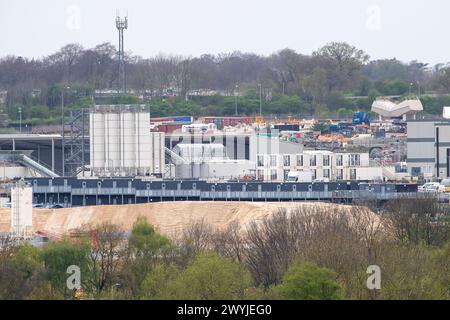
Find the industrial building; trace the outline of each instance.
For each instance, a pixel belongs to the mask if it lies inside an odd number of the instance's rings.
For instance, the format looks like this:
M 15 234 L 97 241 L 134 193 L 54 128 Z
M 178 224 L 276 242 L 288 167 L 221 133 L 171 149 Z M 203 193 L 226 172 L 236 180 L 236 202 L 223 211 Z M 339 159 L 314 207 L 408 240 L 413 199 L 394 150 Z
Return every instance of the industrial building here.
M 209 182 L 202 180 L 152 180 L 124 178 L 85 179 L 79 178 L 27 178 L 26 181 L 33 186 L 33 202 L 47 204 L 60 203 L 67 207 L 74 206 L 145 203 L 163 201 L 185 201 L 189 200 L 206 201 L 291 201 L 322 200 L 338 202 L 350 202 L 356 199 L 371 199 L 386 200 L 415 195 L 417 191 L 417 184 L 393 183 L 382 183 L 376 184 L 353 181 L 308 183 L 286 183 L 253 181 L 247 182 Z
M 369 153 L 334 153 L 330 151 L 312 150 L 305 150 L 300 154 L 283 154 L 257 155 L 257 169 L 256 174 L 258 180 L 269 181 L 286 181 L 290 172 L 312 172 L 312 180 L 319 181 L 361 180 L 364 181 L 370 181 L 383 180 L 383 168 L 378 166 L 370 167 Z
M 0 139 L 0 161 L 4 162 L 3 171 L 5 180 L 26 177 L 33 185 L 33 202 L 47 205 L 58 204 L 65 206 L 135 203 L 156 201 L 196 199 L 249 200 L 254 201 L 336 199 L 336 192 L 342 192 L 346 183 L 370 184 L 371 188 L 388 188 L 384 181 L 402 181 L 406 174 L 398 175 L 393 162 L 382 162 L 384 155 L 379 152 L 381 159 L 370 158 L 370 154 L 376 154 L 375 150 L 386 148 L 387 138 L 377 141 L 369 131 L 353 135 L 338 147 L 308 150 L 304 146 L 307 140 L 321 141 L 323 136 L 300 124 L 295 139 L 278 129 L 298 129 L 292 126 L 284 128 L 278 121 L 276 130 L 271 124 L 239 122 L 235 127 L 221 125 L 222 129 L 218 129 L 216 122 L 209 119 L 207 123 L 196 122 L 192 117 L 176 117 L 160 119 L 158 123 L 173 123 L 179 128 L 169 131 L 155 131 L 147 105 L 97 105 L 79 112 L 72 111 L 62 135 L 3 135 Z M 441 170 L 438 175 L 448 174 L 448 162 L 445 157 L 447 143 L 450 149 L 450 139 L 436 135 L 436 129 L 444 136 L 449 136 L 445 122 L 423 122 L 416 130 L 412 121 L 411 133 L 408 127 L 408 144 L 421 143 L 426 144 L 408 147 L 408 166 L 420 166 L 419 172 L 427 172 L 430 168 L 420 167 L 431 164 L 431 154 L 436 154 Z M 360 190 L 359 184 L 353 191 Z M 434 149 L 435 142 L 440 146 Z
M 39 134 L 0 134 L 0 152 L 5 155 L 0 158 L 4 161 L 14 161 L 19 159 L 14 159 L 6 154 L 16 153 L 17 154 L 24 154 L 29 158 L 53 172 L 58 173 L 62 173 L 62 138 L 61 134 L 49 134 L 45 135 Z
M 410 120 L 407 124 L 407 161 L 408 171 L 412 177 L 422 177 L 426 179 L 439 178 L 446 178 L 450 176 L 450 121 L 441 119 L 443 120 Z
M 169 168 L 170 174 L 166 173 L 165 177 L 188 179 L 245 179 L 255 176 L 256 155 L 281 153 L 286 154 L 298 154 L 304 149 L 302 144 L 279 140 L 278 131 L 264 130 L 256 131 L 250 128 L 245 128 L 241 130 L 225 131 L 214 130 L 206 132 L 196 131 L 190 133 L 177 131 L 166 135 L 166 152 L 170 157 L 172 164 Z
M 173 151 L 178 157 L 176 162 L 175 173 L 175 178 L 192 179 L 218 179 L 222 180 L 237 179 L 244 179 L 244 177 L 254 176 L 255 168 L 255 162 L 244 159 L 229 159 L 224 145 L 216 143 L 204 144 L 196 143 L 192 144 L 184 143 L 180 143 L 174 147 Z
M 179 130 L 168 134 L 151 131 L 147 107 L 123 105 L 115 106 L 103 105 L 88 109 L 72 118 L 78 121 L 76 125 L 69 123 L 66 128 L 64 137 L 60 134 L 46 135 L 17 134 L 0 136 L 0 148 L 6 152 L 16 152 L 17 156 L 12 161 L 19 161 L 21 157 L 26 156 L 27 166 L 32 163 L 33 171 L 21 169 L 24 174 L 19 176 L 118 176 L 150 176 L 176 178 L 178 173 L 180 178 L 186 178 L 186 164 L 191 163 L 198 167 L 202 161 L 204 175 L 194 174 L 190 178 L 203 178 L 207 175 L 216 178 L 225 178 L 248 176 L 255 168 L 256 154 L 271 154 L 275 153 L 292 154 L 301 153 L 303 144 L 286 141 L 280 141 L 277 130 L 255 130 L 249 127 L 228 131 L 216 130 L 213 123 L 206 126 L 212 130 L 200 130 L 203 126 L 190 126 L 199 130 Z M 179 145 L 196 147 L 210 145 L 222 146 L 225 156 L 220 159 L 193 159 L 187 154 L 180 155 L 176 148 Z M 9 170 L 5 177 L 12 177 L 13 173 Z
M 176 131 L 166 135 L 166 148 L 173 150 L 179 144 L 219 144 L 224 146 L 226 155 L 229 159 L 240 160 L 245 160 L 256 161 L 256 154 L 263 154 L 281 153 L 294 154 L 301 152 L 304 149 L 302 144 L 284 141 L 280 141 L 278 137 L 279 133 L 277 130 L 261 130 L 257 132 L 251 128 L 246 128 L 241 130 L 229 131 L 195 132 L 193 133 Z

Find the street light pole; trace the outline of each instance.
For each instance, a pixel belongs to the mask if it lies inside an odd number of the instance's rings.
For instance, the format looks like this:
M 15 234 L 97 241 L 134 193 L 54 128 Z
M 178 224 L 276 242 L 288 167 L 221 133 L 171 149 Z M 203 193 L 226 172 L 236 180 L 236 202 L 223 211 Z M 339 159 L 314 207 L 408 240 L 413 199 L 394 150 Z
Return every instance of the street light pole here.
M 61 92 L 61 127 L 62 147 L 62 175 L 64 178 L 65 174 L 65 141 L 64 132 L 64 87 Z
M 22 131 L 22 108 L 20 107 L 18 108 L 19 116 L 19 130 L 21 134 Z
M 260 84 L 258 84 L 259 88 L 259 110 L 260 108 L 259 112 L 260 118 L 262 115 L 262 85 Z
M 62 175 L 64 178 L 65 174 L 65 141 L 64 114 L 64 93 L 66 89 L 70 89 L 70 87 L 68 85 L 67 87 L 63 87 L 61 93 L 61 127 L 62 147 Z
M 237 84 L 235 86 L 235 116 L 238 116 L 237 102 L 238 88 L 239 88 Z

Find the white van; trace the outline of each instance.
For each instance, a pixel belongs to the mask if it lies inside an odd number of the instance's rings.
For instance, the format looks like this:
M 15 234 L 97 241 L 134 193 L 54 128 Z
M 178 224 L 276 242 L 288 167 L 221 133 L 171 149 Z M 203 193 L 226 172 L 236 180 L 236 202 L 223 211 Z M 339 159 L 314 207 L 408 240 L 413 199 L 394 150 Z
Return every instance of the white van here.
M 418 187 L 418 192 L 439 192 L 440 188 L 440 183 L 436 182 L 428 182 L 423 185 Z

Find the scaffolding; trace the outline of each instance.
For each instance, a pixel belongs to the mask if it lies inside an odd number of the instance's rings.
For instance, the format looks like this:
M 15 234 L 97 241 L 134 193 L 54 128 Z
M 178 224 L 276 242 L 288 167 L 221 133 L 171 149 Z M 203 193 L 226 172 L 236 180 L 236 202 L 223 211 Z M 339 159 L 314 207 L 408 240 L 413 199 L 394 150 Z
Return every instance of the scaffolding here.
M 89 159 L 89 147 L 86 141 L 89 139 L 88 124 L 89 109 L 85 108 L 75 110 L 70 110 L 69 116 L 63 118 L 63 140 L 62 144 L 63 156 L 63 176 L 76 176 L 81 173 L 83 177 L 86 170 L 86 159 Z

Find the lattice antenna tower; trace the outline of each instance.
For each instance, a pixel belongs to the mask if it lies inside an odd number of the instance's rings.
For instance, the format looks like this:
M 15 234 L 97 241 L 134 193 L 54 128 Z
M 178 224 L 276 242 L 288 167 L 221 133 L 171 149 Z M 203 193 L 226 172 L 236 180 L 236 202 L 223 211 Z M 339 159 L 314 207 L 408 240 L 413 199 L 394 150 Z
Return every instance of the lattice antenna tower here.
M 118 53 L 119 65 L 119 78 L 118 93 L 126 93 L 126 79 L 125 62 L 124 39 L 124 30 L 128 28 L 128 18 L 126 15 L 123 19 L 118 15 L 117 14 L 116 21 L 116 28 L 118 29 L 119 33 L 119 49 Z

